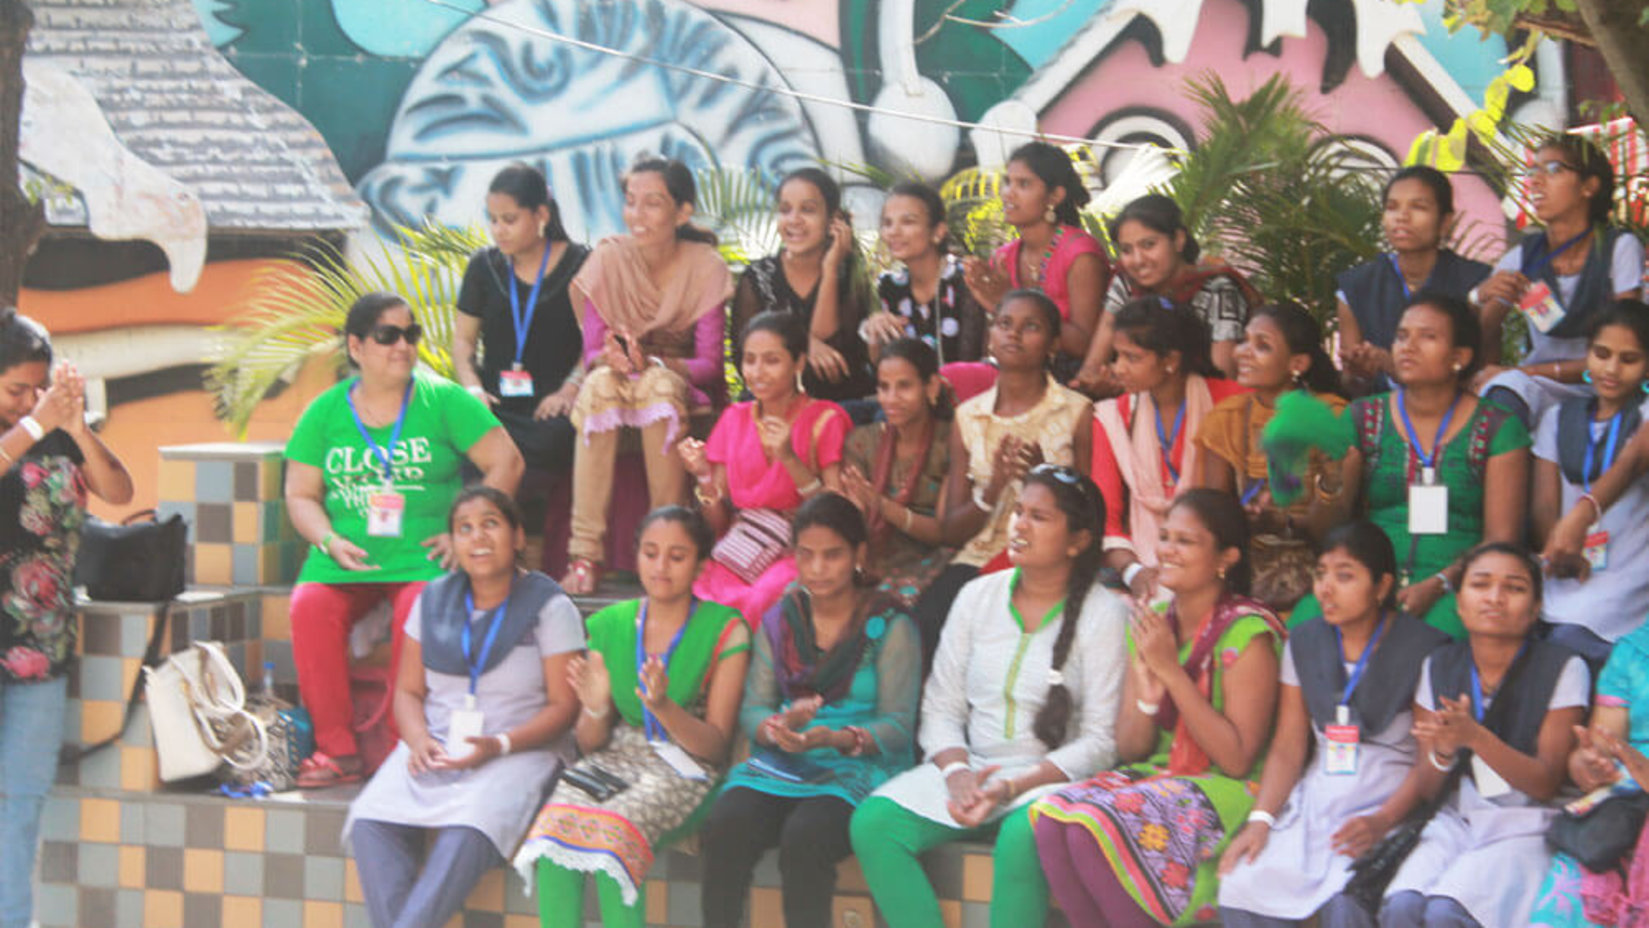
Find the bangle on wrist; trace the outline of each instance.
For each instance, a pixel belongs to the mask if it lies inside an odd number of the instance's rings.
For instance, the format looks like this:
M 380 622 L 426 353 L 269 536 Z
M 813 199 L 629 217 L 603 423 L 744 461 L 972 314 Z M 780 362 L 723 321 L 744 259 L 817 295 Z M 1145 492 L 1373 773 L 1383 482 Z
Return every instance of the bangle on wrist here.
M 950 776 L 957 772 L 966 770 L 971 772 L 971 764 L 966 761 L 954 761 L 940 768 L 940 772 L 942 780 L 948 780 Z
M 1594 494 L 1588 491 L 1582 494 L 1579 498 L 1580 500 L 1591 504 L 1596 514 L 1596 518 L 1600 519 L 1603 514 L 1603 507 Z
M 337 536 L 335 532 L 329 530 L 320 541 L 315 544 L 316 550 L 330 557 L 330 546 Z
M 1455 592 L 1454 586 L 1447 574 L 1445 570 L 1440 570 L 1433 576 L 1440 581 L 1445 593 L 1451 593 Z
M 797 488 L 798 494 L 803 497 L 809 497 L 823 488 L 822 481 L 817 477 L 815 477 L 806 484 Z
M 904 533 L 908 535 L 912 532 L 914 514 L 912 510 L 909 506 L 903 506 L 903 512 L 902 525 Z
M 582 714 L 596 721 L 601 722 L 607 721 L 610 716 L 610 710 L 605 710 L 598 712 L 589 706 L 583 706 Z
M 30 435 L 35 442 L 42 440 L 45 434 L 45 430 L 32 415 L 26 415 L 17 421 L 17 425 Z
M 987 502 L 984 496 L 985 487 L 975 487 L 972 493 L 972 501 L 975 507 L 981 511 L 988 514 L 994 513 L 996 507 L 993 503 Z
M 1256 808 L 1251 811 L 1247 817 L 1247 822 L 1252 823 L 1262 823 L 1271 828 L 1275 828 L 1276 824 L 1276 818 L 1272 813 L 1262 810 Z
M 1436 770 L 1446 773 L 1452 769 L 1456 755 L 1450 754 L 1445 758 L 1440 758 L 1435 748 L 1428 751 L 1428 759 L 1431 764 Z
M 499 744 L 499 755 L 500 757 L 509 755 L 512 751 L 513 747 L 511 737 L 506 733 L 501 733 L 494 736 Z
M 1145 565 L 1141 562 L 1135 561 L 1124 568 L 1121 575 L 1125 586 L 1131 587 L 1135 578 L 1145 569 Z
M 479 384 L 472 385 L 466 385 L 465 390 L 478 398 L 484 396 L 485 390 L 483 386 Z
M 1143 714 L 1149 717 L 1153 717 L 1157 715 L 1160 710 L 1161 706 L 1159 702 L 1148 702 L 1143 699 L 1136 699 L 1136 708 Z

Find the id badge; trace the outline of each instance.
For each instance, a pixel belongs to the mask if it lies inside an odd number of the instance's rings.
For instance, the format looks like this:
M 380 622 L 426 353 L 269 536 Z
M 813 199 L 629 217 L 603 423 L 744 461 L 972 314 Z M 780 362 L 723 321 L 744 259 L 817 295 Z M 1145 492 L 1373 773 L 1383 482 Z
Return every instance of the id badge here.
M 1408 489 L 1409 531 L 1410 535 L 1429 535 L 1448 534 L 1448 486 L 1437 482 L 1434 468 L 1423 468 L 1421 482 L 1410 485 Z
M 689 780 L 702 781 L 708 780 L 708 777 L 690 755 L 673 742 L 663 741 L 652 741 L 651 745 L 656 755 L 666 762 L 677 774 Z
M 1348 706 L 1340 705 L 1337 712 L 1337 724 L 1325 726 L 1326 749 L 1324 755 L 1324 773 L 1330 775 L 1356 775 L 1360 740 L 1360 729 L 1351 723 Z
M 1548 332 L 1564 318 L 1566 314 L 1562 306 L 1554 296 L 1549 286 L 1544 281 L 1536 281 L 1530 285 L 1519 302 L 1519 308 L 1526 316 L 1530 324 L 1543 334 Z
M 1608 556 L 1609 532 L 1602 529 L 1600 523 L 1594 523 L 1589 529 L 1585 539 L 1583 551 L 1584 557 L 1594 572 L 1607 568 Z
M 450 718 L 445 746 L 448 757 L 454 760 L 462 759 L 473 752 L 474 747 L 467 739 L 482 736 L 484 732 L 483 712 L 470 706 L 453 711 Z
M 400 537 L 402 533 L 402 524 L 406 501 L 403 495 L 390 489 L 385 489 L 368 496 L 367 535 L 375 537 Z
M 530 372 L 518 369 L 500 371 L 499 376 L 499 390 L 500 396 L 509 398 L 528 397 L 533 396 L 533 381 Z
M 1472 772 L 1477 791 L 1483 798 L 1491 799 L 1511 793 L 1513 788 L 1488 764 L 1475 754 L 1472 758 Z

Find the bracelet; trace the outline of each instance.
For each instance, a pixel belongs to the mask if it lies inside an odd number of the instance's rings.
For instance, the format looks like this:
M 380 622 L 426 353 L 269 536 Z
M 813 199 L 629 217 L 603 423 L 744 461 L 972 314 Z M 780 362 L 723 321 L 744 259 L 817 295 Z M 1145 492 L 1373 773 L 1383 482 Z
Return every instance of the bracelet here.
M 36 442 L 42 440 L 45 434 L 45 430 L 32 415 L 26 415 L 17 421 L 17 425 L 25 430 L 32 438 Z
M 1250 823 L 1262 823 L 1271 828 L 1275 828 L 1276 824 L 1276 819 L 1274 815 L 1263 810 L 1255 809 L 1248 814 L 1246 821 Z
M 1445 593 L 1451 593 L 1456 592 L 1453 584 L 1447 575 L 1445 570 L 1440 570 L 1433 576 L 1441 581 Z
M 582 714 L 598 722 L 606 722 L 610 716 L 610 710 L 604 710 L 598 713 L 588 706 L 582 707 Z
M 465 387 L 467 392 L 478 398 L 482 398 L 485 394 L 485 388 L 481 385 L 477 384 L 475 385 L 469 385 Z
M 1153 717 L 1157 715 L 1161 707 L 1160 703 L 1154 703 L 1148 702 L 1143 699 L 1136 699 L 1136 707 L 1140 712 L 1149 717 Z
M 1585 492 L 1578 498 L 1582 501 L 1590 503 L 1594 508 L 1599 520 L 1603 516 L 1604 508 L 1594 495 L 1590 492 Z
M 1454 755 L 1449 755 L 1446 762 L 1440 759 L 1434 748 L 1428 751 L 1428 757 L 1429 761 L 1434 768 L 1440 772 L 1447 773 L 1452 769 L 1454 762 Z
M 972 493 L 972 501 L 975 507 L 985 513 L 990 514 L 995 512 L 995 505 L 988 503 L 984 498 L 984 487 L 975 487 Z
M 513 747 L 511 739 L 507 733 L 501 733 L 493 737 L 499 742 L 500 748 L 499 757 L 510 755 L 512 751 Z
M 337 537 L 335 531 L 328 531 L 324 537 L 315 546 L 316 550 L 330 558 L 330 545 Z
M 822 489 L 823 485 L 821 481 L 818 477 L 814 477 L 808 484 L 798 487 L 797 490 L 798 494 L 803 497 L 808 497 Z
M 1121 575 L 1125 586 L 1131 587 L 1134 579 L 1145 569 L 1145 565 L 1139 561 L 1135 561 L 1124 568 Z
M 870 740 L 867 732 L 861 726 L 849 726 L 844 730 L 852 737 L 852 743 L 848 750 L 840 752 L 847 756 L 856 757 L 864 755 L 868 748 Z
M 1552 364 L 1552 370 L 1551 379 L 1556 380 L 1560 380 L 1561 370 L 1561 366 L 1559 362 L 1554 361 Z
M 904 531 L 908 536 L 912 531 L 912 527 L 914 514 L 909 506 L 903 506 L 903 513 L 902 526 Z
M 1331 492 L 1325 489 L 1323 485 L 1323 475 L 1320 471 L 1315 477 L 1314 483 L 1318 501 L 1325 503 L 1329 503 L 1339 498 L 1345 488 L 1343 483 L 1337 488 Z
M 718 489 L 711 492 L 705 492 L 705 484 L 699 483 L 695 485 L 694 492 L 695 497 L 702 507 L 707 508 L 714 506 L 721 501 L 721 495 Z
M 5 464 L 8 469 L 15 462 L 15 458 L 0 445 L 0 459 L 4 459 Z
M 1475 286 L 1468 291 L 1467 298 L 1469 303 L 1481 307 L 1482 305 L 1479 294 L 1479 288 Z
M 941 778 L 948 781 L 949 777 L 956 772 L 966 770 L 971 772 L 972 768 L 970 763 L 966 761 L 955 761 L 940 767 Z

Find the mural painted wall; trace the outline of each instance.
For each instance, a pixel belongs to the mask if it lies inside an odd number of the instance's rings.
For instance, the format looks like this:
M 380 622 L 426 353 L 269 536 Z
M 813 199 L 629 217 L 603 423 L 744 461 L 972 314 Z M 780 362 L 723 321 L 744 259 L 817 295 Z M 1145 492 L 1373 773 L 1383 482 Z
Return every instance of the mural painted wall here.
M 452 224 L 477 221 L 485 185 L 499 165 L 521 158 L 545 169 L 576 237 L 593 238 L 619 229 L 618 177 L 641 152 L 665 153 L 697 165 L 747 166 L 772 177 L 809 161 L 866 164 L 936 180 L 969 163 L 994 164 L 1024 136 L 999 130 L 1043 131 L 1114 141 L 1185 145 L 1196 130 L 1180 89 L 1185 78 L 1212 68 L 1240 89 L 1281 71 L 1308 89 L 1330 127 L 1357 134 L 1372 163 L 1394 164 L 1417 132 L 1473 108 L 1505 52 L 1503 42 L 1444 32 L 1438 0 L 1419 5 L 1380 0 L 963 0 L 434 0 L 194 0 L 213 40 L 243 73 L 299 110 L 322 132 L 380 225 L 432 215 Z M 1560 58 L 1550 57 L 1525 115 L 1562 119 L 1563 78 Z M 1463 197 L 1482 220 L 1497 216 L 1492 194 L 1480 186 Z M 1125 154 L 1105 165 L 1107 176 L 1121 169 Z M 948 124 L 985 122 L 978 130 Z

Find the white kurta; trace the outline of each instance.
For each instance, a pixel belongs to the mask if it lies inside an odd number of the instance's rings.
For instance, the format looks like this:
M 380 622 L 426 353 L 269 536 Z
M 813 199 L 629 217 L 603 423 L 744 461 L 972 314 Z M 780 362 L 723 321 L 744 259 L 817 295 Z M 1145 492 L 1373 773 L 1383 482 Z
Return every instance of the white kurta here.
M 919 739 L 927 758 L 949 748 L 966 747 L 972 767 L 1000 766 L 995 778 L 1018 776 L 1049 760 L 1073 780 L 1082 780 L 1116 763 L 1115 723 L 1127 660 L 1125 641 L 1126 603 L 1114 593 L 1095 584 L 1081 610 L 1072 648 L 1061 672 L 1074 706 L 1064 742 L 1052 751 L 1033 733 L 1034 721 L 1047 696 L 1054 644 L 1063 619 L 1048 622 L 1027 635 L 1010 612 L 1011 584 L 1018 571 L 1004 571 L 979 577 L 962 588 L 950 611 L 923 695 Z M 875 791 L 922 817 L 954 827 L 960 827 L 945 808 L 949 794 L 938 767 L 928 761 L 896 777 Z M 1021 794 L 1010 807 L 997 810 L 995 818 L 1058 787 L 1051 785 Z
M 565 762 L 577 754 L 571 730 L 551 744 L 497 758 L 470 770 L 430 772 L 414 776 L 407 767 L 410 751 L 405 741 L 398 744 L 351 806 L 343 832 L 347 837 L 356 818 L 429 828 L 469 826 L 488 836 L 502 857 L 508 859 L 530 824 L 548 786 Z M 536 623 L 497 665 L 479 677 L 476 696 L 483 715 L 485 735 L 501 733 L 528 721 L 548 704 L 543 665 L 544 658 L 584 648 L 583 622 L 574 603 L 562 594 L 548 600 Z M 463 705 L 469 678 L 426 670 L 425 722 L 434 738 L 445 740 L 452 712 Z M 405 626 L 408 638 L 419 639 L 423 596 L 408 613 Z M 485 614 L 478 611 L 470 617 L 472 623 Z

